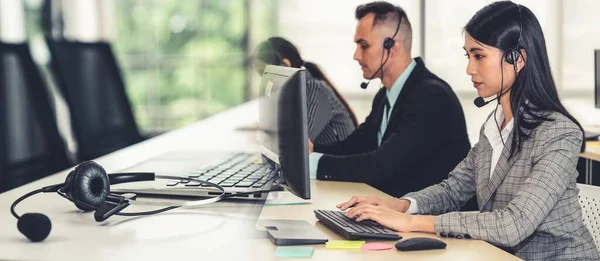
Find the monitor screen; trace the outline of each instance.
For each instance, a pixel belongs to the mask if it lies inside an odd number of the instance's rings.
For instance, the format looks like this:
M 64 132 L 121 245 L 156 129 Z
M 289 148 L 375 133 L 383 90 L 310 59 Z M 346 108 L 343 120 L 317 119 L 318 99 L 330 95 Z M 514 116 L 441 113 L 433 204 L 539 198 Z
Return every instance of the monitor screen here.
M 596 49 L 595 52 L 595 71 L 594 69 L 595 75 L 595 107 L 599 109 L 600 109 L 600 49 Z
M 258 139 L 261 146 L 261 152 L 269 165 L 280 171 L 282 180 L 287 189 L 294 194 L 302 198 L 310 199 L 310 185 L 308 159 L 308 145 L 306 95 L 306 70 L 270 65 L 265 68 L 261 81 L 260 88 L 261 94 L 259 101 L 259 124 Z

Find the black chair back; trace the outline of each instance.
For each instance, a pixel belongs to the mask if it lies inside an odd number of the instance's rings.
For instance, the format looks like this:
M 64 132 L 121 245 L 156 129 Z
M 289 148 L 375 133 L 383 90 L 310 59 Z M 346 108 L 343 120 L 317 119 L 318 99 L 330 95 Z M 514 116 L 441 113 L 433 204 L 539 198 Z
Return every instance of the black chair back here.
M 10 44 L 0 42 L 0 192 L 19 186 L 67 168 L 70 166 L 65 145 L 58 131 L 56 120 L 48 91 L 38 68 L 34 63 L 27 44 Z
M 52 71 L 69 107 L 73 129 L 79 146 L 78 157 L 79 161 L 90 160 L 136 143 L 142 140 L 135 122 L 130 103 L 126 94 L 124 83 L 114 55 L 109 43 L 85 43 L 46 39 L 51 53 L 51 65 Z

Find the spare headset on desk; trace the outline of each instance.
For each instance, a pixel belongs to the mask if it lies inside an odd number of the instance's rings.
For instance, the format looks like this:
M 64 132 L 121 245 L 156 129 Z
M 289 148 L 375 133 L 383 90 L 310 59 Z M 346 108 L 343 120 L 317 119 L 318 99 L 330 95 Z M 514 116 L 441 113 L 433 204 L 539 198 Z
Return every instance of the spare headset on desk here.
M 33 242 L 43 241 L 48 235 L 51 229 L 50 219 L 46 215 L 39 213 L 27 213 L 19 217 L 14 208 L 23 200 L 38 193 L 49 193 L 56 192 L 61 196 L 74 203 L 80 209 L 86 211 L 95 210 L 94 216 L 96 221 L 101 222 L 113 215 L 128 216 L 140 216 L 160 213 L 182 207 L 193 207 L 220 201 L 225 195 L 224 188 L 216 184 L 198 179 L 176 176 L 157 175 L 153 173 L 125 173 L 109 174 L 98 164 L 92 161 L 88 161 L 80 164 L 72 171 L 68 175 L 64 183 L 44 187 L 28 193 L 16 200 L 11 206 L 11 214 L 19 220 L 17 224 L 20 232 Z M 156 179 L 185 180 L 206 184 L 220 191 L 219 195 L 206 199 L 190 201 L 185 201 L 180 204 L 172 205 L 151 211 L 123 213 L 119 212 L 130 205 L 158 205 L 165 206 L 165 202 L 151 201 L 137 201 L 134 194 L 127 194 L 119 195 L 110 193 L 110 185 L 142 181 L 152 181 Z M 251 193 L 260 193 L 268 191 L 255 191 Z

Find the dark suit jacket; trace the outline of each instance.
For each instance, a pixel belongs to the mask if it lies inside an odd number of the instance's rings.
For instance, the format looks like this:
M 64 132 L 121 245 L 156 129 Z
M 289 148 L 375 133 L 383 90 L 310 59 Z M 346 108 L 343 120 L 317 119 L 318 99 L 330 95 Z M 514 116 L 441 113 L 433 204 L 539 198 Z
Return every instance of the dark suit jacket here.
M 364 123 L 345 140 L 337 143 L 326 145 L 315 144 L 314 151 L 324 153 L 318 164 L 317 179 L 324 180 L 363 182 L 389 194 L 398 197 L 410 192 L 419 190 L 442 181 L 457 164 L 466 157 L 470 147 L 463 110 L 455 94 L 448 84 L 427 70 L 421 58 L 415 58 L 417 64 L 407 80 L 392 110 L 387 129 L 378 148 L 377 143 L 377 136 L 382 119 L 386 89 L 382 88 L 375 96 L 371 112 Z

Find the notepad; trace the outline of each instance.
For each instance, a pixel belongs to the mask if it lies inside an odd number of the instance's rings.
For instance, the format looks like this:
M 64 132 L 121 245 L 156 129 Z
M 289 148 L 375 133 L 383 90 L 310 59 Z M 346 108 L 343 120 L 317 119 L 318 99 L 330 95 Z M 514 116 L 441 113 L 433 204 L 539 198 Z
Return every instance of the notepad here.
M 360 241 L 340 240 L 329 240 L 326 244 L 326 249 L 335 249 L 356 250 L 360 250 L 362 246 L 367 242 L 365 241 Z
M 277 257 L 285 257 L 304 258 L 308 258 L 312 257 L 314 251 L 314 247 L 288 247 L 290 246 L 283 247 L 281 246 L 276 248 L 275 255 Z

